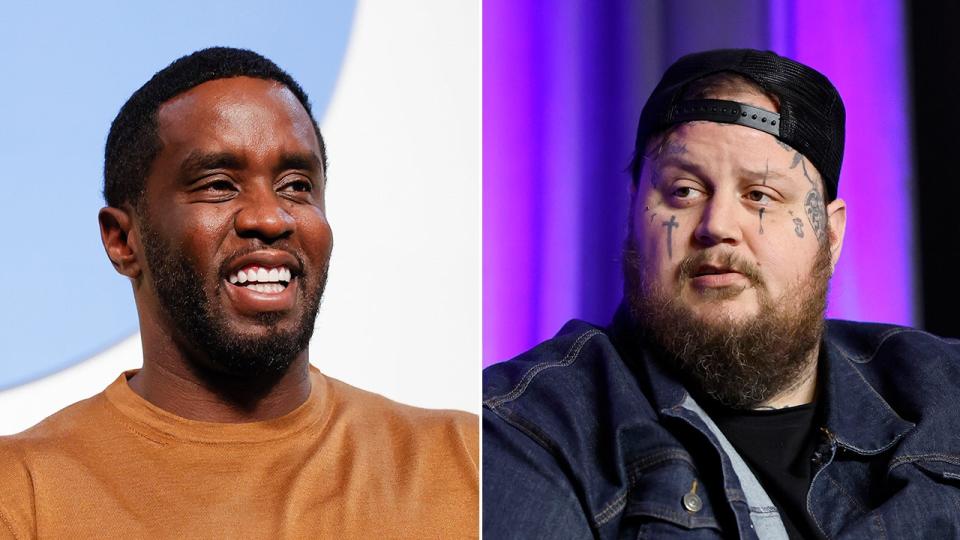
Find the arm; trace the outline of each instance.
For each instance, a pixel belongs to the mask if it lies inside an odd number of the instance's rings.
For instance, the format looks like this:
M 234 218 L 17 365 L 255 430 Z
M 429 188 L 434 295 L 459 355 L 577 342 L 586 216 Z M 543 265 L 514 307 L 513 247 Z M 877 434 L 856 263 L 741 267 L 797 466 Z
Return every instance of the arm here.
M 526 434 L 485 408 L 483 414 L 483 536 L 492 540 L 518 538 L 528 539 L 543 538 L 559 539 L 566 538 L 590 538 L 595 536 L 571 483 L 551 453 Z
M 33 486 L 29 471 L 16 448 L 0 440 L 0 531 L 0 538 L 24 539 L 36 537 L 34 520 L 35 510 Z

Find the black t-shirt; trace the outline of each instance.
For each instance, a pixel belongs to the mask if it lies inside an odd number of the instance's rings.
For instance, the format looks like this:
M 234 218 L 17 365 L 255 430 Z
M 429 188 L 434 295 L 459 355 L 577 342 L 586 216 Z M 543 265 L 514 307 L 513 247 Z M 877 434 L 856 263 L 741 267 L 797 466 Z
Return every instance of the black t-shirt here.
M 811 460 L 820 439 L 817 423 L 817 408 L 815 403 L 774 410 L 743 411 L 717 408 L 709 410 L 709 414 L 758 479 L 779 510 L 790 539 L 819 538 L 816 526 L 806 510 L 806 496 L 811 482 L 812 468 Z

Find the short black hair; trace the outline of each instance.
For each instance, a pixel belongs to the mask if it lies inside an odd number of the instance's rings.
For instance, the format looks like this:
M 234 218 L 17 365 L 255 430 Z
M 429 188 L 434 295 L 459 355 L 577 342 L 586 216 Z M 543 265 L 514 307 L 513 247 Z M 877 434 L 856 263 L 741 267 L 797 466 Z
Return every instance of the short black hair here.
M 152 164 L 163 147 L 158 135 L 158 111 L 161 105 L 178 95 L 208 81 L 243 76 L 275 81 L 285 86 L 305 108 L 316 131 L 324 172 L 328 166 L 325 145 L 307 95 L 298 83 L 287 73 L 270 60 L 250 50 L 226 47 L 212 47 L 181 57 L 157 73 L 128 99 L 112 122 L 105 149 L 103 195 L 107 205 L 115 207 L 128 203 L 138 208 L 145 190 L 145 180 Z

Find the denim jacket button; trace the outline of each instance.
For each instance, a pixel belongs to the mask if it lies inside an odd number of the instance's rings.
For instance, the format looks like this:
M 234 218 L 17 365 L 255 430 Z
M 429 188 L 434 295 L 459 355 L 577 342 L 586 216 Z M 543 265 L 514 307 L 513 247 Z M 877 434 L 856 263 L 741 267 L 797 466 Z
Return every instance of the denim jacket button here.
M 697 494 L 693 493 L 686 493 L 682 498 L 682 502 L 683 506 L 688 512 L 693 513 L 699 512 L 703 506 L 701 498 Z

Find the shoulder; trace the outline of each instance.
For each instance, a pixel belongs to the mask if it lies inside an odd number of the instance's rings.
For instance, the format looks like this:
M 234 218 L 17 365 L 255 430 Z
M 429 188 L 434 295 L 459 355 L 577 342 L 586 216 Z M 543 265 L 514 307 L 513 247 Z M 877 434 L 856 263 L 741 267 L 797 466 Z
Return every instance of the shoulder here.
M 885 324 L 830 320 L 827 325 L 826 346 L 833 355 L 850 363 L 873 388 L 901 413 L 916 420 L 921 417 L 930 419 L 932 415 L 939 416 L 951 410 L 960 397 L 960 340 L 941 337 L 914 328 Z
M 479 418 L 473 414 L 457 410 L 421 408 L 400 403 L 378 394 L 355 387 L 332 377 L 325 376 L 334 408 L 334 429 L 363 432 L 365 440 L 376 440 L 388 445 L 401 442 L 409 447 L 415 447 L 425 451 L 455 450 L 456 454 L 466 456 L 475 464 L 479 462 Z
M 659 430 L 659 417 L 646 392 L 646 361 L 642 358 L 624 358 L 606 330 L 580 321 L 572 321 L 564 326 L 557 336 L 511 360 L 485 368 L 483 377 L 484 447 L 493 452 L 518 444 L 536 444 L 552 459 L 572 469 L 584 469 L 573 474 L 587 474 L 586 470 L 611 457 L 622 456 L 623 434 L 627 431 L 646 432 Z
M 624 374 L 628 369 L 605 329 L 577 320 L 567 323 L 555 337 L 512 359 L 486 368 L 483 373 L 483 400 L 486 408 L 496 409 L 509 404 L 513 407 L 523 408 L 527 404 L 533 404 L 544 394 L 571 393 L 575 394 L 590 393 L 598 386 L 608 381 L 602 380 L 612 372 Z
M 18 434 L 0 437 L 0 487 L 0 532 L 8 532 L 15 537 L 29 537 L 33 535 L 36 496 L 33 477 L 35 465 L 65 452 L 90 435 L 90 430 L 85 428 L 97 422 L 96 418 L 102 414 L 102 394 L 71 405 L 47 418 L 36 425 Z
M 603 527 L 615 527 L 628 490 L 642 464 L 665 452 L 683 454 L 682 446 L 662 423 L 653 402 L 650 359 L 618 349 L 618 342 L 604 329 L 579 321 L 571 321 L 553 338 L 517 357 L 484 370 L 483 394 L 484 527 L 499 533 L 509 534 L 500 521 L 486 516 L 513 516 L 510 526 L 530 535 L 552 534 L 564 537 L 595 536 Z
M 918 349 L 952 359 L 960 359 L 960 340 L 939 336 L 914 328 L 892 324 L 849 321 L 848 320 L 827 320 L 826 333 L 827 340 L 842 351 L 851 360 L 862 363 L 870 362 L 885 352 L 906 352 Z
M 64 444 L 84 438 L 91 435 L 91 426 L 101 422 L 103 416 L 107 414 L 104 402 L 106 398 L 102 392 L 92 397 L 70 405 L 46 418 L 32 427 L 22 432 L 6 436 L 0 436 L 0 448 L 16 448 L 25 455 L 29 456 L 41 451 L 62 448 Z
M 941 377 L 946 374 L 960 374 L 960 340 L 938 336 L 918 329 L 897 325 L 836 320 L 828 320 L 825 339 L 828 349 L 859 367 L 862 372 L 880 375 L 893 372 L 898 376 L 911 375 Z

